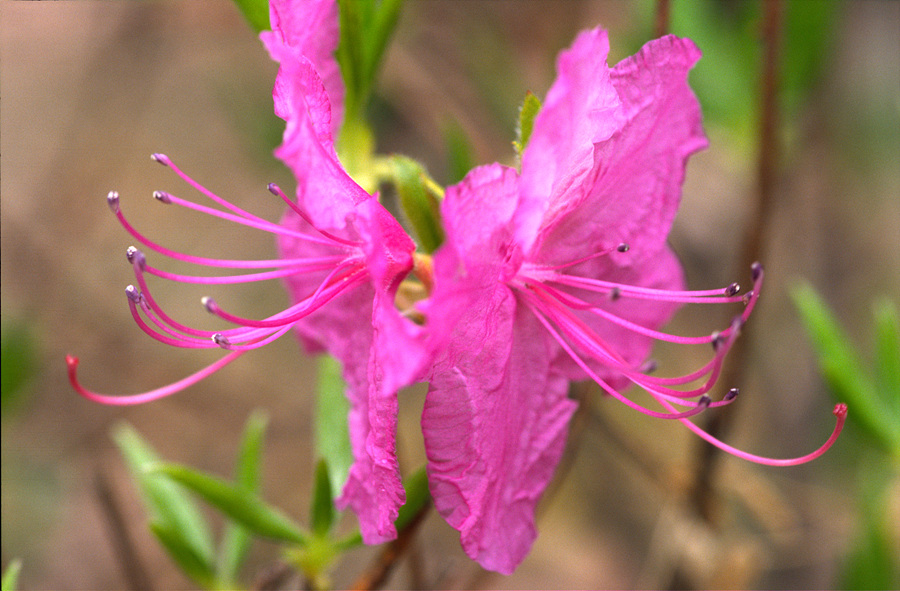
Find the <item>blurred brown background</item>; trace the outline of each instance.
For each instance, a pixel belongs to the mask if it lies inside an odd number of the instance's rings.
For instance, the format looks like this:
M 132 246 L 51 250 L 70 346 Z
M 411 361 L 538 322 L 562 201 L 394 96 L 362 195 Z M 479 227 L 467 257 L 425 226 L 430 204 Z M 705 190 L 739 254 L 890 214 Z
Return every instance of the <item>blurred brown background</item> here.
M 115 188 L 132 223 L 159 242 L 201 256 L 270 258 L 275 252 L 269 236 L 242 231 L 151 200 L 154 188 L 190 195 L 172 172 L 150 161 L 151 152 L 165 152 L 193 177 L 232 201 L 269 219 L 278 219 L 282 207 L 264 190 L 270 181 L 292 188 L 289 174 L 269 154 L 280 138 L 281 124 L 271 113 L 271 88 L 277 68 L 228 0 L 194 0 L 190 2 L 2 2 L 2 322 L 26 326 L 40 360 L 25 397 L 4 413 L 2 441 L 2 559 L 23 558 L 20 589 L 118 589 L 127 585 L 95 484 L 99 474 L 108 479 L 155 589 L 190 588 L 147 532 L 143 510 L 108 433 L 123 418 L 137 427 L 165 457 L 228 475 L 242 425 L 252 408 L 270 413 L 264 480 L 265 498 L 301 519 L 305 517 L 313 465 L 310 410 L 315 365 L 289 337 L 244 359 L 188 391 L 153 404 L 123 410 L 85 402 L 68 388 L 64 354 L 80 355 L 83 382 L 101 391 L 131 393 L 170 383 L 215 358 L 154 343 L 133 325 L 122 290 L 133 280 L 123 251 L 132 241 L 106 208 L 105 194 Z M 520 588 L 618 588 L 667 586 L 677 568 L 697 587 L 821 588 L 831 586 L 854 533 L 855 475 L 853 433 L 817 463 L 793 469 L 762 468 L 726 457 L 716 486 L 721 499 L 717 530 L 692 517 L 684 499 L 696 441 L 684 430 L 600 400 L 599 416 L 587 416 L 573 441 L 578 452 L 568 476 L 546 503 L 535 548 L 513 577 L 481 576 L 460 550 L 456 533 L 432 513 L 412 553 L 426 574 L 418 580 L 402 568 L 388 584 Z M 769 280 L 761 305 L 744 334 L 751 344 L 730 442 L 750 451 L 780 456 L 806 453 L 820 444 L 832 426 L 831 405 L 787 292 L 802 277 L 820 288 L 858 344 L 871 341 L 869 304 L 877 294 L 900 294 L 900 2 L 847 2 L 839 10 L 823 73 L 787 134 L 774 214 L 764 251 Z M 423 160 L 440 181 L 445 171 L 444 131 L 453 119 L 470 135 L 481 162 L 510 159 L 516 108 L 527 89 L 543 95 L 553 78 L 553 58 L 580 30 L 600 23 L 610 29 L 613 63 L 633 50 L 633 40 L 650 38 L 645 6 L 624 2 L 488 1 L 409 1 L 385 65 L 378 104 L 381 151 L 399 151 Z M 671 235 L 693 288 L 705 288 L 736 281 L 735 261 L 754 190 L 755 150 L 710 127 L 711 148 L 691 161 L 683 206 Z M 219 303 L 246 316 L 260 316 L 287 303 L 279 285 L 214 290 Z M 401 400 L 401 462 L 411 472 L 423 458 L 416 425 L 423 392 L 414 389 Z M 210 323 L 198 301 L 211 290 L 159 283 L 157 296 L 175 317 Z M 701 334 L 722 325 L 727 313 L 688 309 L 674 320 L 673 332 Z M 334 576 L 337 587 L 349 585 L 373 554 L 365 548 L 347 558 Z M 660 350 L 663 370 L 692 367 L 706 352 Z M 256 544 L 247 579 L 277 559 L 274 547 Z M 892 526 L 900 540 L 900 506 Z

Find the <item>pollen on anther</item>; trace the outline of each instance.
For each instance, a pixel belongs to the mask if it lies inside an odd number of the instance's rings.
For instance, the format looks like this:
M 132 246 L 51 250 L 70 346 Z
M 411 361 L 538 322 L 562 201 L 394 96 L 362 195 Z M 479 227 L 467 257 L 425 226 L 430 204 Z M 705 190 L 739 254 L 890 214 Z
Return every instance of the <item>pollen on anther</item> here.
M 699 398 L 697 403 L 698 407 L 704 409 L 710 406 L 712 400 L 708 395 L 704 394 Z
M 754 291 L 752 290 L 748 292 L 742 297 L 742 302 L 744 305 L 748 305 L 753 297 L 754 293 Z
M 714 351 L 718 351 L 721 347 L 725 340 L 721 332 L 717 331 L 711 335 L 712 339 L 711 341 L 712 347 Z
M 733 296 L 737 294 L 740 290 L 740 285 L 735 282 L 728 286 L 725 290 L 725 296 Z
M 622 253 L 626 252 L 630 250 L 630 246 L 626 243 L 621 243 L 617 246 L 616 250 L 621 253 Z
M 223 335 L 219 333 L 212 334 L 212 340 L 219 346 L 224 348 L 232 345 L 229 339 Z
M 151 154 L 151 159 L 167 167 L 169 162 L 168 157 L 163 154 L 159 153 Z
M 112 212 L 117 214 L 120 210 L 119 197 L 119 193 L 116 191 L 110 191 L 107 196 L 107 203 L 109 207 Z
M 734 399 L 738 396 L 740 391 L 738 388 L 734 387 L 729 390 L 726 394 L 723 399 L 726 401 L 729 401 Z
M 130 246 L 126 249 L 126 257 L 129 263 L 133 263 L 134 262 L 134 258 L 138 250 L 134 245 Z
M 208 296 L 201 297 L 201 303 L 208 312 L 213 313 L 218 307 L 216 303 L 212 297 Z
M 153 192 L 153 197 L 159 201 L 163 203 L 170 204 L 171 202 L 170 195 L 166 192 L 157 190 Z
M 139 268 L 143 271 L 146 267 L 146 257 L 140 250 L 133 246 L 131 246 L 126 249 L 126 257 L 129 263 L 137 264 Z
M 142 300 L 142 296 L 139 290 L 133 285 L 128 285 L 125 291 L 127 296 L 130 300 L 136 304 L 140 304 Z
M 276 183 L 272 182 L 274 183 L 269 183 L 267 186 L 267 190 L 274 195 L 278 196 L 281 191 L 279 186 Z

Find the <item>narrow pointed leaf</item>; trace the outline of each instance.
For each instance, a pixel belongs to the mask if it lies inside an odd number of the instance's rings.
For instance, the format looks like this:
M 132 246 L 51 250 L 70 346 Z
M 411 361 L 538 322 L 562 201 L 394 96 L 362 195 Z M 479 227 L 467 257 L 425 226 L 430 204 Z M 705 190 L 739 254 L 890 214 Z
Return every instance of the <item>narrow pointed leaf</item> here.
M 365 52 L 365 82 L 367 91 L 373 87 L 377 76 L 379 67 L 398 20 L 402 6 L 404 0 L 381 0 L 370 17 L 371 23 L 366 27 Z
M 341 376 L 341 364 L 329 355 L 320 356 L 318 388 L 316 401 L 315 434 L 316 452 L 328 465 L 332 494 L 336 494 L 342 489 L 353 461 L 353 455 L 349 437 L 348 424 L 349 404 L 344 394 L 346 385 Z
M 209 589 L 220 587 L 214 573 L 203 557 L 197 555 L 191 547 L 185 543 L 185 538 L 181 533 L 158 521 L 154 521 L 149 524 L 150 530 L 183 572 L 204 588 Z
M 138 486 L 152 522 L 157 523 L 173 535 L 182 538 L 177 545 L 190 548 L 192 554 L 205 563 L 206 570 L 213 572 L 214 548 L 211 533 L 196 503 L 177 486 L 168 479 L 157 474 L 151 474 L 146 471 L 146 466 L 159 462 L 160 458 L 149 444 L 130 425 L 123 423 L 113 429 L 113 438 L 120 450 Z
M 268 419 L 264 412 L 256 412 L 251 415 L 246 424 L 239 451 L 234 474 L 236 486 L 250 493 L 258 494 L 260 481 L 260 470 L 263 440 Z M 249 551 L 252 541 L 251 530 L 231 520 L 226 526 L 221 543 L 217 574 L 220 580 L 231 586 L 236 582 L 238 573 Z
M 278 509 L 268 506 L 256 495 L 233 485 L 219 478 L 195 471 L 183 465 L 162 463 L 152 466 L 149 470 L 151 474 L 163 474 L 190 490 L 224 513 L 228 517 L 244 526 L 260 536 L 304 546 L 307 540 L 307 536 L 300 527 Z
M 316 467 L 310 519 L 313 533 L 318 536 L 323 537 L 329 532 L 335 521 L 335 512 L 333 496 L 327 463 L 324 459 L 320 459 Z
M 876 302 L 874 312 L 876 328 L 876 368 L 879 385 L 886 399 L 893 403 L 894 412 L 900 412 L 900 316 L 896 305 L 886 298 Z M 896 418 L 900 419 L 896 414 Z

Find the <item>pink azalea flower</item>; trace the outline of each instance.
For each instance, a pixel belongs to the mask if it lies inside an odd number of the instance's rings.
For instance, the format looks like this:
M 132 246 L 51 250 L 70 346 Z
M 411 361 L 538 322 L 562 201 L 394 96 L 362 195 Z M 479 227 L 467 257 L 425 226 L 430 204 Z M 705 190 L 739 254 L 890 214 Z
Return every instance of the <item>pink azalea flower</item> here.
M 534 123 L 533 133 L 522 157 L 521 172 L 496 164 L 476 168 L 459 184 L 447 189 L 442 211 L 447 239 L 434 260 L 435 291 L 423 308 L 438 351 L 422 418 L 431 492 L 437 509 L 460 533 L 464 550 L 487 569 L 511 574 L 535 540 L 534 509 L 563 452 L 568 422 L 577 405 L 567 396 L 569 380 L 591 379 L 611 396 L 650 416 L 678 419 L 727 451 L 759 462 L 778 463 L 729 448 L 690 423 L 687 417 L 734 400 L 736 389 L 714 403 L 709 395 L 727 352 L 758 299 L 763 276 L 761 266 L 753 266 L 753 289 L 741 296 L 737 284 L 717 290 L 685 291 L 681 266 L 665 242 L 679 202 L 687 157 L 706 146 L 698 103 L 687 83 L 687 73 L 701 54 L 691 41 L 670 36 L 650 42 L 637 54 L 611 69 L 605 64 L 609 43 L 603 30 L 584 31 L 558 59 L 558 74 Z M 657 330 L 682 303 L 745 303 L 742 313 L 723 331 L 692 337 L 669 335 Z M 654 340 L 712 346 L 712 359 L 702 367 L 681 377 L 655 377 L 644 363 Z M 663 411 L 649 410 L 621 394 L 627 384 L 637 384 L 661 404 Z M 821 454 L 830 443 L 811 455 L 779 463 L 800 463 Z
M 241 261 L 201 258 L 169 250 L 140 234 L 122 214 L 117 193 L 111 192 L 107 201 L 122 225 L 146 248 L 175 259 L 215 269 L 271 269 L 252 273 L 217 277 L 176 275 L 150 266 L 142 252 L 133 247 L 128 252 L 139 285 L 127 287 L 129 304 L 137 324 L 155 339 L 179 347 L 228 349 L 227 356 L 182 381 L 135 396 L 107 396 L 83 388 L 76 378 L 77 358 L 68 357 L 71 384 L 85 397 L 105 404 L 126 405 L 151 401 L 182 390 L 223 367 L 247 351 L 261 347 L 294 328 L 311 351 L 326 350 L 343 363 L 351 405 L 350 428 L 355 459 L 339 504 L 353 507 L 359 517 L 364 541 L 375 544 L 396 537 L 394 522 L 405 499 L 395 453 L 397 390 L 416 380 L 426 359 L 419 327 L 402 316 L 394 304 L 397 287 L 413 268 L 414 243 L 395 219 L 342 168 L 334 149 L 334 133 L 338 129 L 344 89 L 333 53 L 338 43 L 337 8 L 333 1 L 272 1 L 271 20 L 273 31 L 261 34 L 262 40 L 280 67 L 274 89 L 275 112 L 287 121 L 283 144 L 275 152 L 297 175 L 297 202 L 289 200 L 275 184 L 268 189 L 289 205 L 281 223 L 268 222 L 231 204 L 187 176 L 164 155 L 154 155 L 154 159 L 169 167 L 194 188 L 220 206 L 214 209 L 158 190 L 154 195 L 165 203 L 180 205 L 275 235 L 281 258 L 263 261 Z M 194 329 L 169 317 L 151 295 L 146 273 L 174 281 L 214 285 L 282 278 L 294 303 L 286 309 L 261 320 L 240 317 L 221 309 L 211 297 L 203 300 L 208 311 L 238 326 L 217 332 Z

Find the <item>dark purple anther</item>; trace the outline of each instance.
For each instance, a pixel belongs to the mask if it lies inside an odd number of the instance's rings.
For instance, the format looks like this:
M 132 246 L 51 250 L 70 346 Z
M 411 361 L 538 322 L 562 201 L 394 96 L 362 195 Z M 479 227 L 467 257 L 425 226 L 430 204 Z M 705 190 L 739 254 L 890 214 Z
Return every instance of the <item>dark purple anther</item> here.
M 711 399 L 708 395 L 704 394 L 698 400 L 698 407 L 703 409 L 708 408 L 711 403 Z
M 609 293 L 609 297 L 611 301 L 617 301 L 621 296 L 621 289 L 618 287 L 613 287 Z
M 763 269 L 762 265 L 758 262 L 754 262 L 751 266 L 751 270 L 752 276 L 753 281 L 756 281 L 760 279 Z
M 223 335 L 219 333 L 215 333 L 212 337 L 212 340 L 219 346 L 223 348 L 228 348 L 231 344 L 228 338 Z
M 627 252 L 630 248 L 628 244 L 624 243 L 621 243 L 617 246 L 616 250 L 621 253 Z
M 711 343 L 714 351 L 718 352 L 722 345 L 725 340 L 721 332 L 717 331 L 711 334 L 712 338 Z
M 159 153 L 155 153 L 151 155 L 151 159 L 165 166 L 169 166 L 169 161 L 168 157 L 163 154 Z
M 726 394 L 724 397 L 725 402 L 726 401 L 730 401 L 736 398 L 739 394 L 739 389 L 735 387 L 736 388 L 731 388 Z
M 725 296 L 733 296 L 737 294 L 740 290 L 740 285 L 735 282 L 728 286 L 725 290 Z
M 281 192 L 280 188 L 279 187 L 276 183 L 269 183 L 267 186 L 268 191 L 274 195 L 278 196 Z

